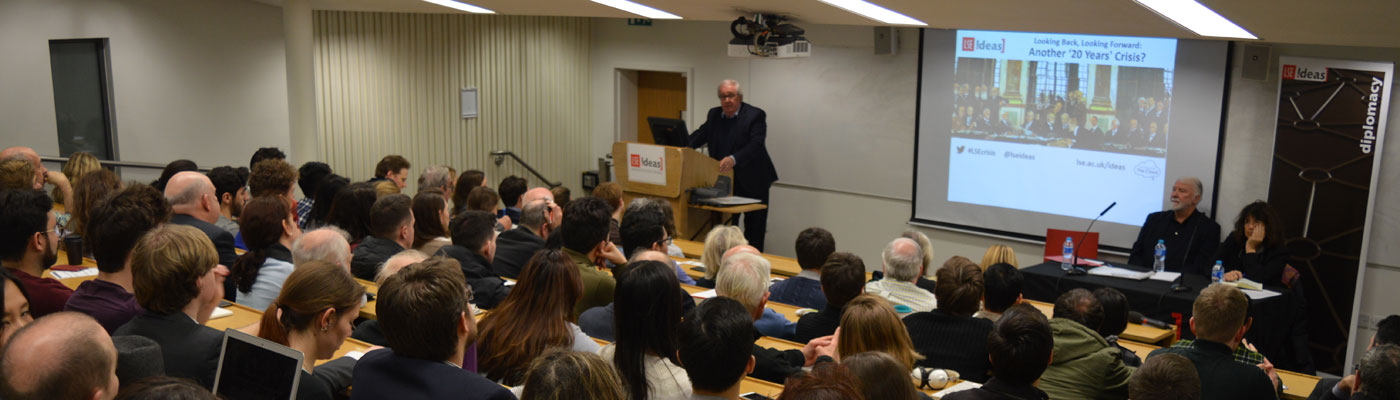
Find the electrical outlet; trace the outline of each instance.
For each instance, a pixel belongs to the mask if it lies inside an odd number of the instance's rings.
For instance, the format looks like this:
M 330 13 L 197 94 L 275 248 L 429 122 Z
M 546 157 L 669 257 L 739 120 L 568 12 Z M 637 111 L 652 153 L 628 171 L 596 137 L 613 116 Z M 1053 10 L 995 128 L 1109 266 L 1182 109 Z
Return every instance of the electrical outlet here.
M 1371 321 L 1372 317 L 1368 314 L 1362 313 L 1358 315 L 1358 328 L 1362 330 L 1369 330 L 1373 329 L 1373 324 Z

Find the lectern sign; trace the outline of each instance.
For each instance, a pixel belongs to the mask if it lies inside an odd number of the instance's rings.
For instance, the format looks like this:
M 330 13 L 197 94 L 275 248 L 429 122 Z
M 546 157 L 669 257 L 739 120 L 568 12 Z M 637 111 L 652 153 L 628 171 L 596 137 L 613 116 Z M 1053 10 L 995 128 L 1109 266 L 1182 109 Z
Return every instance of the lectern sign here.
M 660 185 L 667 185 L 665 166 L 665 148 L 660 146 L 632 143 L 627 144 L 628 181 Z

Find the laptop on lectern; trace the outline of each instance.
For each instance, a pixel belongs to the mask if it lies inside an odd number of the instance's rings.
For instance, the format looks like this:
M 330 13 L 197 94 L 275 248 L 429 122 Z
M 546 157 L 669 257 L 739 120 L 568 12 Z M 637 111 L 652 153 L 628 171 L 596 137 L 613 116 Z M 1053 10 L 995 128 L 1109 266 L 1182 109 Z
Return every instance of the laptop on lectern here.
M 687 147 L 689 132 L 684 121 L 680 119 L 665 118 L 657 117 L 648 117 L 647 119 L 651 132 L 654 143 L 658 145 L 681 147 Z

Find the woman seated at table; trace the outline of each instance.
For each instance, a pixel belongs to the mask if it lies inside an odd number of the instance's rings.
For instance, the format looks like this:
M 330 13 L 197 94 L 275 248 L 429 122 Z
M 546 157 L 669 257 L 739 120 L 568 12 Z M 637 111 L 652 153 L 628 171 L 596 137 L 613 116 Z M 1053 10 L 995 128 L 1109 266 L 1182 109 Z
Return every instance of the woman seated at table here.
M 29 308 L 28 295 L 20 281 L 6 269 L 0 268 L 0 309 L 4 309 L 3 324 L 0 324 L 0 351 L 4 348 L 10 338 L 15 332 L 33 321 Z
M 266 308 L 278 295 L 285 280 L 293 271 L 290 247 L 300 237 L 301 232 L 290 208 L 280 198 L 265 196 L 248 201 L 240 217 L 240 232 L 249 251 L 238 257 L 231 269 L 230 276 L 236 283 L 238 303 L 260 310 Z
M 700 260 L 704 267 L 704 277 L 696 280 L 696 286 L 713 289 L 723 260 L 723 254 L 733 247 L 748 244 L 740 227 L 729 225 L 715 227 L 707 234 L 704 245 L 704 251 Z
M 343 344 L 352 331 L 352 323 L 358 316 L 364 289 L 340 266 L 323 261 L 310 261 L 298 266 L 285 281 L 278 296 L 265 310 L 259 329 L 258 336 L 304 353 L 304 362 L 297 392 L 297 399 L 333 399 L 336 393 L 342 393 L 349 387 L 355 359 L 343 357 L 317 367 L 315 361 L 330 359 Z
M 833 338 L 836 345 L 836 358 L 839 362 L 843 357 L 865 352 L 876 351 L 888 354 L 898 361 L 904 370 L 912 370 L 916 362 L 925 358 L 914 350 L 908 331 L 893 307 L 887 300 L 872 294 L 863 294 L 850 301 L 846 306 L 841 319 L 841 323 Z
M 447 199 L 434 189 L 419 193 L 412 198 L 412 211 L 415 216 L 413 248 L 425 254 L 435 254 L 442 246 L 452 245 L 448 228 L 450 216 L 448 212 Z
M 581 279 L 577 265 L 561 250 L 542 250 L 534 255 L 522 270 L 518 284 L 500 304 L 481 320 L 478 363 L 481 371 L 487 378 L 509 386 L 521 385 L 531 361 L 547 349 L 559 347 L 586 352 L 597 353 L 599 345 L 583 333 L 575 323 L 573 313 L 575 305 L 583 295 Z
M 685 370 L 680 367 L 677 357 L 677 326 L 681 323 L 683 309 L 681 301 L 693 301 L 682 293 L 672 268 L 667 264 L 656 261 L 634 261 L 622 267 L 615 297 L 614 332 L 617 341 L 602 348 L 599 355 L 617 368 L 626 391 L 631 399 L 660 399 L 689 398 L 692 393 L 691 382 Z
M 1224 280 L 1230 282 L 1237 281 L 1242 277 L 1265 285 L 1282 285 L 1282 274 L 1291 254 L 1285 246 L 1281 223 L 1276 213 L 1266 202 L 1257 201 L 1248 205 L 1239 213 L 1232 233 L 1228 235 L 1219 248 L 1216 259 L 1222 261 L 1225 272 Z

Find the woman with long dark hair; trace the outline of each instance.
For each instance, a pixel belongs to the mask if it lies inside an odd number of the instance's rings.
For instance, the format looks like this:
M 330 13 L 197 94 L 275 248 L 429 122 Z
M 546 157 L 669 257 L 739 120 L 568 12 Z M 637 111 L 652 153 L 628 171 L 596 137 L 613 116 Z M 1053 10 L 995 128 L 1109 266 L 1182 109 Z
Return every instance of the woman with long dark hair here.
M 1236 281 L 1243 277 L 1262 284 L 1281 285 L 1283 272 L 1291 254 L 1284 245 L 1284 236 L 1280 220 L 1272 208 L 1265 201 L 1256 201 L 1244 207 L 1236 219 L 1233 232 L 1227 236 L 1218 250 L 1216 259 L 1222 261 L 1225 272 L 1224 281 Z
M 0 321 L 0 350 L 2 350 L 16 331 L 34 321 L 30 308 L 27 292 L 20 281 L 6 269 L 0 267 L 0 309 L 5 313 Z
M 316 368 L 316 361 L 332 358 L 335 352 L 352 332 L 352 323 L 358 316 L 364 289 L 341 266 L 318 260 L 304 263 L 288 276 L 278 296 L 265 309 L 259 329 L 258 336 L 302 352 L 304 356 L 301 379 L 297 392 L 297 399 L 333 399 L 335 393 L 343 392 L 348 386 L 348 382 L 336 382 L 326 378 L 330 376 L 343 375 L 353 369 L 354 359 L 343 357 Z M 317 369 L 324 371 L 339 370 L 342 374 L 314 374 Z
M 600 346 L 582 332 L 575 323 L 573 312 L 575 305 L 583 295 L 582 282 L 576 265 L 562 250 L 543 250 L 536 253 L 523 268 L 518 283 L 502 303 L 481 321 L 478 360 L 479 369 L 487 378 L 509 386 L 521 385 L 531 361 L 548 348 L 570 348 L 576 351 L 597 352 Z
M 614 330 L 617 341 L 602 348 L 598 354 L 611 362 L 619 372 L 631 400 L 689 398 L 692 390 L 689 378 L 677 359 L 677 329 L 682 317 L 682 299 L 689 301 L 688 296 L 683 296 L 674 269 L 667 264 L 655 261 L 632 262 L 620 269 L 618 285 L 615 294 Z
M 350 184 L 347 178 L 334 174 L 327 177 L 317 188 L 315 193 L 307 195 L 314 196 L 315 201 L 311 210 L 306 217 L 307 221 L 304 221 L 304 230 L 313 230 L 329 224 L 327 221 L 331 210 L 335 203 L 336 194 L 342 189 Z
M 238 303 L 257 309 L 264 309 L 277 297 L 284 282 L 293 270 L 290 247 L 301 234 L 291 209 L 280 197 L 264 196 L 249 201 L 240 218 L 241 233 L 249 251 L 238 257 L 231 269 L 229 279 L 234 280 L 238 293 L 236 297 Z
M 326 222 L 342 229 L 350 234 L 350 244 L 355 245 L 370 234 L 370 210 L 378 196 L 373 184 L 362 182 L 357 182 L 341 188 L 335 195 L 332 207 L 329 211 Z
M 415 218 L 413 248 L 427 254 L 435 254 L 443 245 L 452 245 L 448 230 L 449 216 L 447 208 L 447 201 L 438 190 L 434 189 L 418 193 L 412 200 L 412 211 Z

